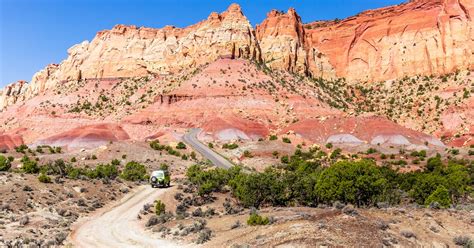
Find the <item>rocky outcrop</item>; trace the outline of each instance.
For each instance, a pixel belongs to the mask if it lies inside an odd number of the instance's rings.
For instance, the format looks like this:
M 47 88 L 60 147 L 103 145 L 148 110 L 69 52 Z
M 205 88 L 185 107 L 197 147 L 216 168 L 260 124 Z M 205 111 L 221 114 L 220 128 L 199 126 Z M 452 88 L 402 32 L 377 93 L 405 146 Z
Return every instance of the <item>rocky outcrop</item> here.
M 420 74 L 425 75 L 449 73 L 457 69 L 474 69 L 474 32 L 473 28 L 474 4 L 471 0 L 414 0 L 401 5 L 367 11 L 341 21 L 314 22 L 304 25 L 294 9 L 289 9 L 287 13 L 271 11 L 263 22 L 254 29 L 246 18 L 237 4 L 233 4 L 223 13 L 211 13 L 206 20 L 185 28 L 178 28 L 169 26 L 159 29 L 119 25 L 112 29 L 99 32 L 91 42 L 85 41 L 68 49 L 68 58 L 58 65 L 54 64 L 35 74 L 24 94 L 25 99 L 47 90 L 62 82 L 87 78 L 110 78 L 144 76 L 150 74 L 167 74 L 190 69 L 211 62 L 220 57 L 255 59 L 274 69 L 285 70 L 314 77 L 323 77 L 328 78 L 343 77 L 353 81 L 379 81 Z M 5 88 L 0 98 L 0 109 L 22 98 L 18 96 L 12 97 Z
M 26 89 L 28 86 L 27 82 L 22 80 L 11 84 L 7 85 L 4 89 L 0 90 L 0 110 L 1 110 L 7 106 L 15 103 L 24 99 L 25 97 L 25 93 Z
M 254 59 L 260 56 L 254 35 L 252 27 L 238 5 L 232 4 L 226 11 L 220 14 L 212 12 L 207 19 L 194 25 L 184 28 L 178 28 L 169 26 L 159 29 L 120 25 L 116 25 L 113 29 L 98 32 L 95 38 L 91 42 L 85 41 L 68 49 L 68 58 L 58 65 L 52 65 L 37 73 L 31 82 L 27 95 L 31 96 L 43 91 L 62 81 L 79 80 L 86 78 L 108 78 L 144 76 L 150 74 L 168 74 L 184 69 L 194 68 L 223 56 Z
M 427 75 L 448 73 L 458 69 L 474 69 L 474 32 L 473 28 L 474 2 L 467 0 L 415 0 L 402 5 L 367 11 L 355 16 L 339 22 L 322 23 L 318 22 L 305 25 L 307 49 L 316 49 L 329 58 L 329 63 L 335 68 L 336 76 L 354 80 L 378 81 L 416 75 Z M 318 73 L 321 69 L 310 59 L 310 72 Z

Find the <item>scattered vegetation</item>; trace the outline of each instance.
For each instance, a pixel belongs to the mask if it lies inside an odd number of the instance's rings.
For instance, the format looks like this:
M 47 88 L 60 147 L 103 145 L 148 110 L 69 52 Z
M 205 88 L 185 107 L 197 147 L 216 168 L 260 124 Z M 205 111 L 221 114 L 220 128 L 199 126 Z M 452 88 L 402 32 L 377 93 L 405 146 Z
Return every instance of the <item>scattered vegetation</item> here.
M 155 203 L 155 214 L 159 216 L 160 215 L 164 214 L 166 209 L 166 205 L 160 200 L 156 200 Z
M 124 169 L 120 175 L 120 177 L 124 179 L 129 181 L 133 181 L 146 180 L 148 175 L 147 174 L 146 169 L 144 165 L 134 161 L 131 161 L 126 164 Z
M 258 225 L 266 225 L 270 222 L 268 217 L 264 217 L 256 213 L 252 213 L 248 219 L 247 222 L 247 224 L 251 226 Z
M 232 150 L 238 148 L 238 144 L 234 143 L 227 143 L 222 146 L 223 149 L 227 149 Z
M 7 158 L 4 156 L 0 155 L 0 171 L 8 171 L 11 167 L 11 161 Z
M 367 159 L 356 160 L 344 159 L 335 163 L 328 167 L 322 166 L 320 161 L 314 159 L 320 153 L 316 150 L 311 150 L 307 152 L 297 150 L 293 156 L 282 156 L 282 165 L 270 167 L 263 172 L 244 173 L 240 167 L 235 167 L 227 170 L 218 168 L 209 169 L 199 165 L 195 165 L 189 168 L 186 175 L 190 182 L 198 187 L 198 193 L 203 196 L 222 191 L 226 184 L 244 207 L 277 206 L 316 206 L 320 204 L 331 204 L 337 201 L 346 204 L 352 204 L 358 207 L 373 206 L 380 202 L 396 205 L 402 202 L 411 201 L 423 205 L 428 206 L 435 202 L 441 207 L 448 207 L 452 204 L 456 204 L 466 199 L 469 194 L 473 192 L 472 187 L 474 183 L 474 163 L 470 161 L 450 161 L 446 163 L 442 162 L 440 156 L 430 158 L 426 163 L 426 170 L 402 173 L 387 166 L 377 166 L 373 160 Z

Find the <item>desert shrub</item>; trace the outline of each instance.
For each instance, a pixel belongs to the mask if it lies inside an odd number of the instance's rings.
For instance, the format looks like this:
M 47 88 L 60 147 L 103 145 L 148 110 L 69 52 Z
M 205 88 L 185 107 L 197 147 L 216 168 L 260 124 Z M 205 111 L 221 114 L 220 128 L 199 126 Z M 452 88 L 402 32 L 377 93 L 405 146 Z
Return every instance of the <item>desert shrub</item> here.
M 161 215 L 165 213 L 166 205 L 160 200 L 156 200 L 155 203 L 155 214 L 157 215 Z
M 277 140 L 278 139 L 276 135 L 270 135 L 269 139 L 270 141 Z
M 228 170 L 220 168 L 216 168 L 209 170 L 205 170 L 199 165 L 193 165 L 187 169 L 186 175 L 190 182 L 198 186 L 198 194 L 201 196 L 209 195 L 213 192 L 217 192 L 221 191 L 223 187 L 228 183 L 228 181 L 241 171 L 241 167 L 234 167 Z
M 120 165 L 120 160 L 116 159 L 114 159 L 111 161 L 111 165 L 118 166 Z
M 333 145 L 332 143 L 328 143 L 324 146 L 328 149 L 330 149 L 334 146 Z
M 42 166 L 41 165 L 40 172 L 49 175 L 58 175 L 63 177 L 67 175 L 68 174 L 68 170 L 70 170 L 72 166 L 68 164 L 65 163 L 64 160 L 60 159 L 58 159 L 53 162 L 50 162 Z
M 223 149 L 227 149 L 232 150 L 238 148 L 238 144 L 234 143 L 227 143 L 222 146 Z
M 214 147 L 213 143 L 208 143 L 208 147 L 212 149 L 213 147 L 214 149 Z
M 72 157 L 70 161 L 73 163 L 77 162 L 77 161 L 76 157 Z
M 83 170 L 80 168 L 71 168 L 68 172 L 67 177 L 71 179 L 77 179 L 82 175 L 84 174 Z
M 285 137 L 283 137 L 282 140 L 284 143 L 291 143 L 291 140 L 289 138 Z
M 51 178 L 45 174 L 43 173 L 42 173 L 38 176 L 38 180 L 43 183 L 51 183 Z
M 378 151 L 374 148 L 369 148 L 366 152 L 366 154 L 372 154 L 377 152 Z
M 340 157 L 342 150 L 340 148 L 336 148 L 330 155 L 330 158 L 333 159 Z
M 445 208 L 449 207 L 451 202 L 451 201 L 448 190 L 442 185 L 441 185 L 437 187 L 437 189 L 432 193 L 431 193 L 425 201 L 425 205 L 429 206 L 431 204 L 435 202 L 439 204 L 441 206 Z
M 251 152 L 247 150 L 245 150 L 243 154 L 243 156 L 248 158 L 252 158 L 253 156 Z
M 8 171 L 11 167 L 11 162 L 4 156 L 0 155 L 0 171 Z
M 125 166 L 125 167 L 120 175 L 120 177 L 126 180 L 130 181 L 134 181 L 143 180 L 147 179 L 146 169 L 144 165 L 134 161 L 129 161 Z
M 426 157 L 426 150 L 422 150 L 420 151 L 414 151 L 410 153 L 411 156 L 418 157 L 423 158 L 421 157 Z
M 186 149 L 186 145 L 182 142 L 179 142 L 176 147 L 176 149 Z
M 165 149 L 165 146 L 160 144 L 159 140 L 154 140 L 150 142 L 150 147 L 155 150 L 160 150 L 160 151 Z
M 256 213 L 252 213 L 247 220 L 247 224 L 251 226 L 258 225 L 265 225 L 269 224 L 269 218 L 267 217 L 263 217 L 260 215 Z
M 207 229 L 201 230 L 196 241 L 197 244 L 202 244 L 210 240 L 212 235 L 212 231 L 211 230 L 206 228 Z
M 196 154 L 193 150 L 190 154 L 191 159 L 196 160 L 197 159 Z
M 28 158 L 23 161 L 23 164 L 21 168 L 23 172 L 27 173 L 32 174 L 38 173 L 40 169 L 37 164 L 37 162 Z
M 21 145 L 17 147 L 15 147 L 15 151 L 19 153 L 25 153 L 25 152 L 28 148 L 28 146 L 24 144 Z
M 457 236 L 453 238 L 453 241 L 456 245 L 466 247 L 472 247 L 474 244 L 469 236 L 461 235 L 463 236 Z
M 119 174 L 117 166 L 113 164 L 98 164 L 95 169 L 89 171 L 87 176 L 90 178 L 102 178 L 115 179 L 118 175 Z

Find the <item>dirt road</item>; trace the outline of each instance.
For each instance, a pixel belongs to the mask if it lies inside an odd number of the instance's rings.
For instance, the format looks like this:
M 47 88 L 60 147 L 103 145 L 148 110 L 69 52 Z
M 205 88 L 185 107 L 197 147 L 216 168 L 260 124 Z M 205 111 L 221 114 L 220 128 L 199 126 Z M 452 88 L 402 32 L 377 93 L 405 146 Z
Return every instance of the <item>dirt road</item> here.
M 144 185 L 139 187 L 125 197 L 116 205 L 107 207 L 103 210 L 78 222 L 72 231 L 70 239 L 74 247 L 82 247 L 86 248 L 93 247 L 112 247 L 116 248 L 123 247 L 183 247 L 183 245 L 173 243 L 167 240 L 163 240 L 150 232 L 146 232 L 137 219 L 137 215 L 145 203 L 152 203 L 168 190 L 152 188 L 148 185 Z

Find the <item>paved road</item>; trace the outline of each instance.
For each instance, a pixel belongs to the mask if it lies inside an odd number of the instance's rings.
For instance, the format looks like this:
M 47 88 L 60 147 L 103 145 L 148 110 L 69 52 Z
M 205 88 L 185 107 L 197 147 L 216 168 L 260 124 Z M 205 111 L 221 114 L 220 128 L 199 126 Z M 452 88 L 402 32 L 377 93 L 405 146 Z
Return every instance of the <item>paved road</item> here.
M 201 131 L 201 129 L 195 128 L 193 128 L 183 136 L 184 141 L 203 156 L 211 161 L 215 166 L 223 168 L 230 168 L 234 165 L 233 164 L 223 157 L 217 153 L 215 152 L 206 145 L 202 144 L 197 138 L 197 136 Z
M 72 231 L 70 239 L 74 247 L 82 247 L 86 248 L 93 247 L 112 247 L 116 248 L 135 247 L 167 247 L 183 247 L 183 245 L 177 244 L 167 240 L 163 240 L 158 237 L 154 237 L 151 233 L 145 231 L 138 221 L 137 216 L 139 212 L 146 203 L 153 203 L 161 195 L 167 192 L 169 189 L 158 189 L 152 188 L 148 185 L 144 185 L 139 187 L 131 193 L 130 193 L 115 205 L 107 208 L 103 211 L 96 213 L 95 215 L 79 221 Z

